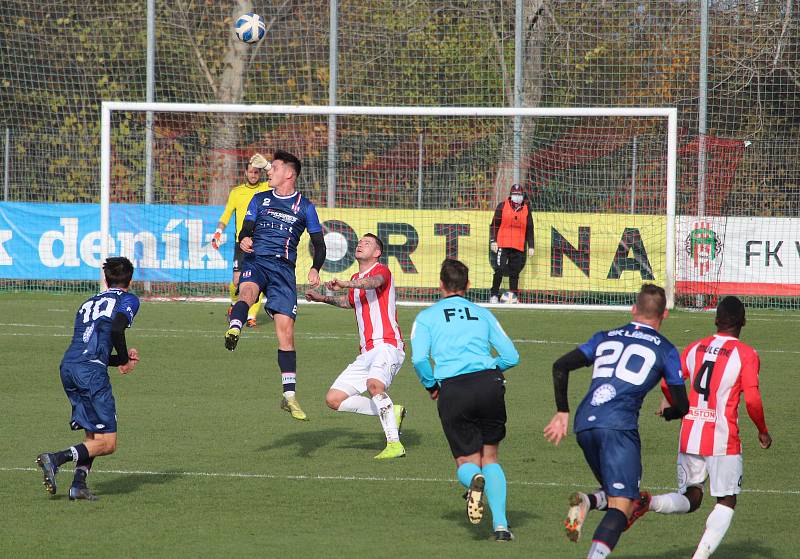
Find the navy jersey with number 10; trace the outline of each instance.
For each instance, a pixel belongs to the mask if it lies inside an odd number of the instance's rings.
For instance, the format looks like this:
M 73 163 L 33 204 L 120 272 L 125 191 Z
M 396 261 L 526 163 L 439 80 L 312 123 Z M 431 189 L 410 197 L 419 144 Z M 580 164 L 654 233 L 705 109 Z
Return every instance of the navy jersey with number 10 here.
M 592 381 L 588 392 L 576 411 L 574 429 L 576 433 L 590 429 L 599 428 L 619 430 L 638 430 L 638 418 L 640 409 L 645 396 L 663 377 L 668 385 L 680 385 L 684 383 L 681 372 L 680 357 L 674 345 L 652 327 L 638 322 L 632 322 L 617 329 L 598 332 L 587 342 L 579 346 L 579 350 L 593 363 Z
M 126 317 L 130 327 L 139 308 L 139 299 L 134 295 L 120 289 L 111 288 L 92 297 L 85 301 L 79 309 L 75 317 L 73 337 L 70 345 L 63 356 L 62 363 L 74 363 L 93 362 L 107 366 L 113 347 L 111 336 L 112 324 L 117 314 L 123 313 Z
M 297 248 L 303 231 L 307 229 L 310 234 L 321 232 L 322 228 L 314 204 L 298 192 L 282 197 L 272 190 L 255 194 L 248 207 L 244 220 L 255 222 L 253 237 L 253 254 L 257 256 L 267 256 L 278 257 L 294 265 L 297 258 Z

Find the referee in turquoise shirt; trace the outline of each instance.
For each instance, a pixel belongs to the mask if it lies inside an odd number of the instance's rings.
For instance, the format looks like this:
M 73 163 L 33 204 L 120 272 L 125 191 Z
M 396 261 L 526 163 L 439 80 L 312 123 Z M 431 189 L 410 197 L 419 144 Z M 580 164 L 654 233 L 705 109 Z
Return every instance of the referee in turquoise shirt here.
M 509 541 L 513 539 L 506 517 L 506 478 L 498 459 L 498 448 L 506 433 L 505 382 L 503 372 L 519 363 L 519 354 L 512 342 L 491 312 L 470 302 L 464 296 L 469 286 L 468 267 L 458 260 L 448 259 L 443 262 L 440 274 L 441 301 L 418 314 L 411 331 L 412 361 L 420 381 L 437 403 L 441 423 L 457 465 L 457 478 L 467 489 L 467 517 L 472 524 L 479 524 L 483 516 L 483 497 L 485 493 L 492 515 L 495 541 Z

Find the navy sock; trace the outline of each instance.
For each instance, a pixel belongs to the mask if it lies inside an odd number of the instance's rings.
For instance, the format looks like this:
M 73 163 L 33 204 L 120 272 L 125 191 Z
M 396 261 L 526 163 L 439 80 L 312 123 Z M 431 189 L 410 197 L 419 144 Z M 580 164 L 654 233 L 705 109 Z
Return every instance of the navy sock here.
M 89 459 L 89 453 L 87 447 L 82 443 L 81 443 L 67 449 L 54 453 L 54 461 L 57 466 L 60 466 L 67 462 L 72 461 L 81 462 L 79 461 Z
M 246 321 L 249 307 L 245 302 L 240 300 L 236 302 L 232 309 L 230 316 L 230 328 L 234 327 L 241 328 Z
M 592 540 L 604 543 L 610 550 L 614 549 L 623 531 L 627 525 L 627 517 L 621 510 L 614 508 L 609 508 L 597 527 Z
M 285 351 L 278 349 L 278 364 L 281 371 L 283 390 L 285 392 L 292 392 L 296 391 L 296 350 Z
M 73 481 L 73 485 L 85 485 L 87 475 L 91 469 L 95 457 L 91 457 L 86 460 L 77 462 Z

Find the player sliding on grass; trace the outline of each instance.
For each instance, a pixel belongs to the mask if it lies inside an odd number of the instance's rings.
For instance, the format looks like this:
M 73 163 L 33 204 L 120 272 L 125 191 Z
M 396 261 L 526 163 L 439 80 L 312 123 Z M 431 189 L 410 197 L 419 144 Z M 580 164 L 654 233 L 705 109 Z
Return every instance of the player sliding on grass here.
M 334 410 L 378 416 L 386 437 L 386 448 L 374 458 L 385 459 L 405 456 L 405 450 L 399 438 L 399 431 L 406 412 L 404 406 L 394 404 L 386 391 L 401 368 L 405 357 L 403 339 L 397 322 L 396 299 L 393 279 L 389 268 L 378 261 L 384 250 L 382 241 L 374 234 L 366 234 L 357 244 L 355 255 L 360 270 L 348 281 L 333 279 L 324 285 L 334 291 L 348 289 L 347 297 L 334 297 L 320 294 L 312 289 L 306 292 L 306 300 L 326 303 L 343 308 L 354 308 L 359 331 L 360 355 L 339 375 L 330 388 L 326 396 L 326 404 Z M 369 392 L 371 399 L 361 395 L 365 392 Z
M 82 304 L 75 317 L 72 340 L 63 357 L 60 366 L 61 381 L 72 408 L 70 425 L 72 430 L 85 430 L 85 441 L 58 452 L 40 454 L 35 461 L 43 472 L 45 490 L 53 496 L 57 491 L 56 475 L 62 465 L 70 461 L 76 461 L 74 478 L 68 494 L 70 500 L 98 500 L 85 483 L 95 457 L 115 453 L 117 426 L 115 402 L 108 374 L 108 366 L 117 367 L 122 374 L 131 373 L 139 359 L 137 350 L 126 346 L 125 329 L 131 326 L 139 307 L 139 299 L 127 291 L 133 275 L 133 265 L 126 257 L 107 258 L 103 266 L 107 290 L 91 297 Z
M 411 330 L 412 361 L 420 381 L 437 403 L 440 420 L 456 464 L 458 479 L 466 489 L 467 519 L 477 525 L 483 518 L 483 497 L 485 493 L 492 515 L 495 541 L 506 542 L 513 539 L 506 516 L 506 477 L 497 459 L 499 446 L 506 433 L 505 380 L 503 372 L 519 363 L 519 354 L 513 344 L 491 312 L 468 301 L 465 297 L 469 285 L 468 268 L 458 260 L 448 259 L 443 262 L 440 272 L 441 301 L 419 313 Z
M 755 350 L 738 339 L 745 322 L 745 307 L 737 297 L 728 296 L 718 304 L 715 321 L 717 334 L 692 342 L 682 354 L 684 376 L 690 380 L 689 413 L 683 417 L 679 441 L 678 468 L 679 492 L 653 496 L 642 491 L 642 498 L 635 509 L 632 521 L 649 511 L 665 514 L 681 514 L 693 512 L 702 504 L 704 481 L 709 478 L 710 492 L 717 499 L 717 503 L 707 519 L 705 531 L 692 559 L 707 559 L 719 546 L 732 521 L 742 478 L 743 466 L 738 424 L 738 405 L 743 392 L 747 411 L 757 428 L 759 444 L 765 450 L 773 443 L 765 422 L 759 386 L 760 360 Z M 664 400 L 658 415 L 670 404 Z
M 299 241 L 304 230 L 308 230 L 314 249 L 313 263 L 308 273 L 308 282 L 312 289 L 320 285 L 319 272 L 326 258 L 326 249 L 322 229 L 314 204 L 294 189 L 301 170 L 301 164 L 298 158 L 290 153 L 278 150 L 274 153 L 271 167 L 268 173 L 273 190 L 255 194 L 251 200 L 239 236 L 240 247 L 245 254 L 242 262 L 239 289 L 239 301 L 234 305 L 225 337 L 225 347 L 231 351 L 235 349 L 247 316 L 248 308 L 255 303 L 261 292 L 266 296 L 265 310 L 274 319 L 278 345 L 277 358 L 282 377 L 283 393 L 281 407 L 297 420 L 307 419 L 296 398 L 296 357 L 294 341 L 294 324 L 297 313 L 297 302 L 295 268 Z
M 642 470 L 638 418 L 643 398 L 664 376 L 675 405 L 664 410 L 663 417 L 668 420 L 680 418 L 688 411 L 688 402 L 680 367 L 680 358 L 675 347 L 657 331 L 668 314 L 664 289 L 651 284 L 644 284 L 632 309 L 633 321 L 614 330 L 598 332 L 587 342 L 559 358 L 552 367 L 557 412 L 544 430 L 545 438 L 557 445 L 567 434 L 569 424 L 568 377 L 570 371 L 594 364 L 591 387 L 575 413 L 574 431 L 585 458 L 601 487 L 595 494 L 574 493 L 570 498 L 570 507 L 565 525 L 568 538 L 577 543 L 587 512 L 592 509 L 607 511 L 594 533 L 587 559 L 604 559 L 614 549 L 632 514 L 635 500 L 640 498 L 639 487 Z

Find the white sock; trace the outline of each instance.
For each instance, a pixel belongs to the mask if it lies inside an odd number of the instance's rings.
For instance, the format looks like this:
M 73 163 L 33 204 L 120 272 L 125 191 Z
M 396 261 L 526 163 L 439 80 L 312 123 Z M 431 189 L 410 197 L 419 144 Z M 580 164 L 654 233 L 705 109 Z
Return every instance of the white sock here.
M 384 392 L 375 395 L 372 400 L 379 412 L 378 415 L 386 437 L 387 443 L 395 442 L 399 442 L 399 438 L 398 429 L 394 413 L 392 400 L 390 399 L 389 395 Z
M 601 489 L 594 493 L 593 494 L 596 500 L 596 510 L 603 511 L 607 510 L 607 497 L 604 491 Z
M 665 494 L 652 496 L 649 507 L 649 511 L 665 514 L 684 514 L 689 512 L 690 506 L 690 502 L 686 496 L 679 493 L 669 493 Z
M 611 549 L 607 545 L 603 543 L 598 541 L 593 541 L 586 559 L 604 559 L 611 553 Z
M 704 559 L 708 557 L 717 549 L 728 529 L 731 523 L 734 513 L 734 509 L 721 504 L 716 504 L 706 521 L 706 529 L 702 537 L 694 556 L 697 559 Z
M 379 410 L 371 399 L 359 394 L 355 394 L 342 401 L 337 411 L 356 413 L 367 415 L 375 416 L 379 415 Z

